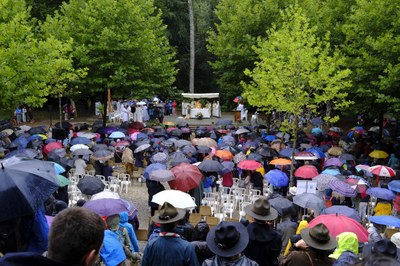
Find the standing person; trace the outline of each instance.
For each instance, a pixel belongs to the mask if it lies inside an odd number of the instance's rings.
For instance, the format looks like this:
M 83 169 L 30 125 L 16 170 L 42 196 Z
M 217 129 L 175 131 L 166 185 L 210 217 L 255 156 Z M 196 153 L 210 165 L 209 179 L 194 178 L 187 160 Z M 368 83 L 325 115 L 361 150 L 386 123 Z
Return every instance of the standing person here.
M 175 115 L 177 114 L 176 109 L 177 111 L 176 106 L 177 108 L 177 103 L 175 99 L 173 100 L 171 106 L 172 104 L 172 114 Z
M 145 122 L 150 120 L 150 118 L 147 105 L 143 105 L 143 121 Z
M 267 266 L 275 266 L 279 265 L 278 257 L 279 257 L 281 251 L 282 245 L 281 235 L 273 229 L 269 221 L 273 222 L 278 216 L 278 212 L 272 207 L 266 197 L 261 197 L 254 202 L 254 204 L 246 206 L 245 210 L 246 214 L 252 217 L 255 220 L 247 226 L 247 232 L 248 230 L 250 240 L 244 252 L 247 257 L 255 261 L 260 265 Z
M 254 171 L 251 172 L 250 177 L 250 183 L 254 184 L 253 185 L 253 189 L 256 189 L 260 191 L 262 196 L 263 192 L 263 182 L 264 178 L 262 174 L 259 172 L 254 170 Z
M 70 108 L 69 110 L 70 114 L 70 118 L 72 121 L 75 117 L 77 113 L 76 111 L 76 107 L 75 103 L 71 98 L 70 100 Z
M 18 106 L 15 111 L 14 114 L 15 112 L 16 121 L 17 125 L 21 123 L 22 121 L 22 110 L 21 106 Z
M 151 209 L 151 216 L 154 216 L 156 210 L 158 210 L 159 206 L 157 203 L 152 202 L 152 199 L 154 195 L 160 192 L 165 190 L 164 186 L 160 183 L 160 182 L 147 179 L 146 180 L 146 184 L 148 191 L 148 204 Z
M 286 215 L 282 217 L 282 221 L 281 222 L 277 224 L 277 231 L 281 234 L 282 246 L 281 254 L 283 255 L 284 251 L 288 244 L 291 236 L 296 235 L 296 231 L 298 226 L 297 223 L 292 221 L 291 218 L 291 214 L 286 214 Z
M 163 123 L 164 117 L 164 108 L 160 106 L 158 108 L 158 118 L 160 123 Z
M 239 102 L 237 107 L 236 110 L 236 111 L 240 111 L 241 112 L 240 115 L 240 120 L 244 117 L 245 111 L 244 104 L 241 102 Z
M 306 266 L 328 266 L 333 264 L 333 260 L 328 257 L 331 252 L 337 245 L 337 241 L 329 234 L 329 230 L 324 224 L 320 223 L 312 228 L 305 228 L 300 232 L 302 239 L 295 243 L 294 246 L 302 251 L 293 251 L 281 262 L 280 266 L 295 266 L 299 265 Z
M 198 266 L 199 264 L 194 249 L 190 243 L 181 238 L 179 234 L 174 233 L 176 227 L 179 220 L 181 220 L 185 215 L 185 211 L 176 209 L 174 206 L 167 202 L 165 202 L 161 208 L 159 214 L 153 217 L 153 221 L 161 225 L 161 231 L 158 237 L 148 242 L 143 255 L 142 262 L 142 266 L 156 266 L 161 265 L 186 266 Z
M 83 155 L 79 155 L 78 157 L 79 158 L 75 160 L 74 164 L 75 170 L 74 174 L 77 175 L 84 175 L 86 171 L 87 164 L 86 163 L 83 159 Z
M 0 265 L 7 266 L 52 265 L 52 266 L 79 265 L 89 266 L 94 264 L 99 257 L 100 250 L 103 242 L 105 225 L 100 216 L 85 208 L 74 207 L 68 208 L 60 212 L 53 220 L 49 236 L 48 252 L 46 257 L 40 254 L 30 252 L 12 253 L 6 254 L 0 261 Z
M 134 167 L 134 161 L 133 152 L 129 147 L 125 147 L 122 154 L 122 163 L 124 164 L 125 168 L 125 172 L 131 176 L 132 178 Z
M 129 108 L 128 104 L 125 104 L 121 105 L 121 116 L 122 122 L 123 122 L 127 123 L 129 120 L 129 115 L 131 111 L 130 106 Z
M 226 265 L 232 266 L 236 265 L 241 266 L 256 266 L 260 264 L 250 259 L 242 254 L 249 242 L 249 236 L 245 226 L 238 222 L 227 222 L 223 221 L 210 231 L 207 236 L 207 244 L 209 249 L 216 255 L 210 259 L 205 260 L 202 265 L 205 266 L 221 266 Z

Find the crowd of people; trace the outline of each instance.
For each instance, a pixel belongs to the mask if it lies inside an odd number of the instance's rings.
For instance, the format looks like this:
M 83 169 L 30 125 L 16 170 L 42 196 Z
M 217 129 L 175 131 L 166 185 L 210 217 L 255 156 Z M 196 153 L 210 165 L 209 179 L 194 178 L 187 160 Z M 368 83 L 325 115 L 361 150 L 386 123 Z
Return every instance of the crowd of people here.
M 52 139 L 51 132 L 39 138 L 28 136 L 30 129 L 16 129 L 10 134 L 2 134 L 2 145 L 9 154 L 35 145 L 36 154 L 32 157 L 56 162 L 66 168 L 65 177 L 71 168 L 76 175 L 85 175 L 88 165 L 93 164 L 94 174 L 108 178 L 114 174 L 108 160 L 119 161 L 124 167 L 124 172 L 130 174 L 139 169 L 144 169 L 143 178 L 148 189 L 152 220 L 148 233 L 148 241 L 145 249 L 141 251 L 135 232 L 138 225 L 127 212 L 115 213 L 101 217 L 86 208 L 85 201 L 79 201 L 72 208 L 67 186 L 62 187 L 31 216 L 14 218 L 9 221 L 2 221 L 0 229 L 11 234 L 0 241 L 0 251 L 7 254 L 0 260 L 0 265 L 92 265 L 99 262 L 108 265 L 138 264 L 145 265 L 345 265 L 399 265 L 400 231 L 390 236 L 384 234 L 386 226 L 369 220 L 370 216 L 386 215 L 397 219 L 400 212 L 400 196 L 396 188 L 389 190 L 390 184 L 398 179 L 400 147 L 398 138 L 388 135 L 382 142 L 375 130 L 368 131 L 359 126 L 345 133 L 339 128 L 326 128 L 316 125 L 307 134 L 304 130 L 297 132 L 296 152 L 293 159 L 291 136 L 278 131 L 268 131 L 264 125 L 239 127 L 230 121 L 221 120 L 212 126 L 197 127 L 193 132 L 184 119 L 173 125 L 160 124 L 152 128 L 146 127 L 137 111 L 151 105 L 137 102 L 134 107 L 135 119 L 124 117 L 124 110 L 132 108 L 129 103 L 117 102 L 116 111 L 121 111 L 123 124 L 104 128 L 97 124 L 93 125 L 91 135 L 84 127 L 72 126 L 72 135 L 63 140 Z M 158 193 L 169 188 L 168 183 L 152 180 L 149 169 L 157 164 L 166 169 L 184 164 L 197 165 L 202 177 L 196 186 L 186 191 L 195 199 L 197 208 L 186 210 L 179 209 L 167 201 L 160 205 L 153 202 L 152 198 Z M 194 226 L 189 223 L 190 212 L 198 212 L 204 196 L 208 193 L 230 194 L 235 188 L 256 191 L 259 196 L 243 209 L 246 215 L 236 222 L 223 221 L 212 229 L 205 220 Z M 355 210 L 360 219 L 355 222 L 368 229 L 368 242 L 349 230 L 333 236 L 330 227 L 322 222 L 308 227 L 325 209 L 333 206 L 346 206 Z M 54 142 L 59 142 L 63 150 L 71 147 L 74 140 L 81 138 L 84 134 L 88 135 L 87 148 L 95 150 L 95 145 L 102 145 L 113 154 L 101 159 L 89 159 L 71 152 L 71 159 L 66 156 L 52 157 L 46 146 Z M 313 193 L 323 201 L 323 208 L 317 209 L 297 205 L 294 199 L 302 181 L 315 181 L 317 185 Z M 329 176 L 341 182 L 351 179 L 362 180 L 364 187 L 346 194 L 327 182 L 317 183 L 321 177 Z M 272 202 L 279 198 L 286 199 L 295 204 L 283 212 L 278 210 Z M 367 192 L 368 187 L 385 189 L 395 196 L 387 198 Z M 384 166 L 391 174 L 375 174 L 370 166 Z M 301 167 L 312 168 L 315 173 L 312 177 L 300 174 Z M 283 173 L 283 181 L 279 182 L 268 174 L 274 171 Z M 218 169 L 206 169 L 207 161 L 214 161 Z M 56 216 L 49 228 L 45 215 Z M 20 232 L 24 238 L 22 247 L 16 240 Z M 21 146 L 21 138 L 26 138 L 25 148 Z M 244 166 L 247 161 L 258 167 Z M 289 178 L 290 172 L 294 172 L 293 179 Z M 157 110 L 160 103 L 153 102 Z M 164 113 L 165 104 L 159 107 Z M 275 163 L 279 158 L 286 162 Z M 11 253 L 23 250 L 28 251 L 23 253 Z

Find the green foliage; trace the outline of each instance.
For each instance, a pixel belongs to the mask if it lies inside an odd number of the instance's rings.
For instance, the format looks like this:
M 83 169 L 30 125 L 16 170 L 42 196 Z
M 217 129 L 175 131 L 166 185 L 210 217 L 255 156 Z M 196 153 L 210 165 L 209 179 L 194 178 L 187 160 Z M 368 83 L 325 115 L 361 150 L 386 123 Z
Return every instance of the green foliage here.
M 316 36 L 316 29 L 309 26 L 309 21 L 298 6 L 294 6 L 281 13 L 283 22 L 281 28 L 274 25 L 268 32 L 268 38 L 259 38 L 258 45 L 254 49 L 259 58 L 253 70 L 246 70 L 245 74 L 252 78 L 250 82 L 242 82 L 245 97 L 251 105 L 256 106 L 263 110 L 275 110 L 287 112 L 296 118 L 306 111 L 314 113 L 326 103 L 331 103 L 335 109 L 346 108 L 351 102 L 346 99 L 347 94 L 344 90 L 352 85 L 349 76 L 351 71 L 344 67 L 345 59 L 336 48 L 332 53 L 329 43 L 329 33 L 322 40 Z M 326 117 L 327 121 L 335 122 L 339 117 Z M 293 123 L 292 130 L 297 128 L 297 123 Z
M 73 62 L 70 56 L 72 42 L 69 38 L 63 42 L 57 40 L 50 35 L 46 38 L 39 38 L 34 36 L 33 31 L 33 26 L 30 20 L 29 9 L 26 8 L 24 1 L 20 0 L 0 0 L 0 46 L 0 60 L 1 64 L 0 73 L 0 86 L 2 89 L 2 96 L 0 99 L 0 103 L 3 108 L 10 109 L 24 102 L 33 107 L 41 107 L 47 99 L 47 97 L 60 89 L 65 90 L 65 83 L 75 79 L 79 76 L 85 75 L 83 70 L 75 71 L 72 66 Z
M 132 96 L 137 92 L 144 92 L 148 95 L 168 91 L 175 80 L 176 70 L 173 66 L 177 63 L 174 59 L 175 54 L 169 45 L 166 35 L 166 28 L 162 23 L 160 14 L 155 8 L 152 0 L 91 0 L 87 1 L 81 0 L 73 0 L 68 4 L 64 3 L 61 10 L 53 18 L 49 18 L 43 25 L 43 29 L 46 35 L 53 35 L 64 41 L 73 38 L 73 56 L 76 66 L 88 68 L 88 76 L 80 82 L 80 87 L 84 88 L 83 93 L 90 94 L 111 88 L 114 95 L 120 95 L 126 97 Z
M 215 25 L 215 31 L 210 31 L 207 49 L 217 57 L 211 64 L 215 74 L 217 75 L 217 82 L 221 91 L 233 106 L 232 100 L 242 92 L 241 81 L 247 82 L 249 79 L 243 72 L 246 68 L 252 69 L 257 56 L 255 52 L 251 47 L 257 43 L 257 37 L 261 36 L 265 36 L 265 30 L 278 18 L 280 5 L 284 4 L 286 1 L 260 0 L 221 0 L 216 8 L 215 13 L 219 20 Z
M 343 27 L 343 31 L 346 35 L 346 42 L 342 45 L 343 49 L 347 54 L 349 59 L 348 64 L 353 71 L 352 77 L 354 86 L 349 93 L 356 103 L 355 107 L 358 112 L 364 112 L 367 114 L 371 114 L 375 117 L 377 113 L 388 110 L 393 111 L 400 111 L 400 97 L 399 90 L 400 70 L 399 57 L 400 59 L 400 19 L 399 15 L 400 9 L 400 1 L 378 0 L 357 0 L 352 13 L 347 22 Z

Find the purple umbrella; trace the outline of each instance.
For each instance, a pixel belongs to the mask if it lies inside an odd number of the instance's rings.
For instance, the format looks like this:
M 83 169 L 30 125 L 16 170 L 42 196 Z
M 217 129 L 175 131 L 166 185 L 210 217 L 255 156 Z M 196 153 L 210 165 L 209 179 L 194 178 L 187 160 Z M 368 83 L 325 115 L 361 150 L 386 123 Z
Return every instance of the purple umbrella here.
M 375 187 L 373 188 L 369 188 L 366 192 L 367 194 L 372 196 L 378 198 L 390 201 L 391 200 L 392 200 L 396 197 L 395 193 L 388 189 Z
M 332 180 L 328 183 L 328 187 L 329 187 L 334 191 L 346 197 L 356 197 L 357 193 L 355 189 L 354 189 L 348 184 L 342 181 L 338 180 Z
M 182 133 L 187 134 L 187 133 L 191 133 L 191 132 L 190 128 L 184 127 L 186 128 L 181 128 Z
M 346 206 L 336 205 L 333 206 L 325 209 L 320 213 L 323 214 L 340 214 L 346 216 L 355 220 L 358 222 L 361 222 L 361 219 L 358 212 L 354 209 Z
M 287 175 L 283 172 L 277 169 L 274 169 L 265 174 L 264 176 L 268 181 L 270 183 L 274 186 L 277 187 L 284 187 L 288 185 L 289 181 L 289 179 Z
M 105 198 L 104 199 L 92 200 L 87 202 L 82 206 L 93 211 L 99 215 L 102 216 L 109 216 L 123 212 L 129 212 L 129 210 L 126 204 L 123 200 L 119 199 L 115 199 Z
M 340 159 L 336 158 L 330 158 L 324 163 L 324 167 L 328 167 L 335 166 L 340 167 L 344 164 L 343 163 Z

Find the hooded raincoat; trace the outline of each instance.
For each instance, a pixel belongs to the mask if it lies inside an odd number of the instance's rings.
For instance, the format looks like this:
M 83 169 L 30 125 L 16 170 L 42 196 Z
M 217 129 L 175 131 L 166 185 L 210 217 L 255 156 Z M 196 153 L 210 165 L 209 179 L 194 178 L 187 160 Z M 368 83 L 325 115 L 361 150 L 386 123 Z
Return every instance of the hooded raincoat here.
M 132 225 L 128 222 L 128 213 L 126 212 L 121 212 L 120 215 L 120 223 L 119 225 L 123 227 L 127 230 L 129 237 L 131 241 L 133 252 L 140 252 L 139 244 Z
M 357 255 L 358 255 L 358 239 L 356 235 L 354 233 L 350 232 L 345 232 L 338 235 L 337 238 L 338 243 L 337 247 L 334 252 L 328 257 L 332 258 L 336 260 L 333 265 L 353 265 L 357 263 L 358 263 L 359 259 Z

